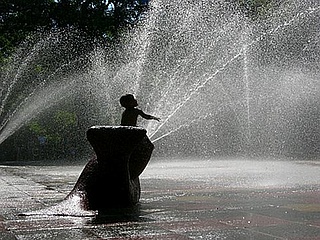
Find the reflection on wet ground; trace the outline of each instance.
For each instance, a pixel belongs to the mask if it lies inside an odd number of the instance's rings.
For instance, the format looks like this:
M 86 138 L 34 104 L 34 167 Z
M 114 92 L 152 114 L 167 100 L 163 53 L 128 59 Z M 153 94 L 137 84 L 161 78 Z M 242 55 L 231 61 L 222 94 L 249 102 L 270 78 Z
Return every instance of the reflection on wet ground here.
M 39 210 L 59 204 L 72 189 L 84 165 L 74 166 L 14 166 L 4 165 L 0 166 L 0 239 L 180 239 L 316 239 L 320 239 L 320 162 L 309 162 L 229 160 L 220 161 L 184 160 L 158 160 L 154 159 L 141 176 L 142 194 L 140 204 L 133 209 L 114 209 L 102 214 L 91 216 L 55 216 L 43 215 L 19 216 L 20 213 Z

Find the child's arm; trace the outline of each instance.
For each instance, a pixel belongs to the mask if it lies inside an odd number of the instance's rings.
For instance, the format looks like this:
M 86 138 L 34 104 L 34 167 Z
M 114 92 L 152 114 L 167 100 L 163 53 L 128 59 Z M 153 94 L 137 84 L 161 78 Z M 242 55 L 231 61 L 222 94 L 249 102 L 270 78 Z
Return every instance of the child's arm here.
M 141 117 L 142 117 L 149 120 L 153 120 L 160 121 L 160 118 L 150 115 L 149 115 L 145 113 L 141 110 L 140 109 L 140 113 L 139 113 Z

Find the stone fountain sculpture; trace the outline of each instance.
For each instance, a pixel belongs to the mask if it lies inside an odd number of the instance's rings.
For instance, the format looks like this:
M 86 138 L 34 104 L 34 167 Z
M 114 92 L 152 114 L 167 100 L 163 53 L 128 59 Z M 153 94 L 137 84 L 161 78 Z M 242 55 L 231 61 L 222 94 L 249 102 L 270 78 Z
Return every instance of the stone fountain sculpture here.
M 146 130 L 142 128 L 138 127 L 116 126 L 118 127 L 104 126 L 93 126 L 87 132 L 87 138 L 96 153 L 96 157 L 89 161 L 83 170 L 76 183 L 73 189 L 67 197 L 68 198 L 76 194 L 81 196 L 82 207 L 86 210 L 100 210 L 117 207 L 129 207 L 134 205 L 139 201 L 141 189 L 140 188 L 139 176 L 143 171 L 150 159 L 154 146 L 146 135 Z

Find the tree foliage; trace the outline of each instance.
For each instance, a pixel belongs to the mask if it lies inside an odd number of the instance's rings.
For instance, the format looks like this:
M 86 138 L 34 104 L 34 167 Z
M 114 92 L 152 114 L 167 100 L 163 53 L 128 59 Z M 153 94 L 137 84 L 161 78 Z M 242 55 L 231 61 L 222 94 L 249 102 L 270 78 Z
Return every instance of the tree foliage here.
M 253 20 L 256 20 L 260 18 L 265 18 L 263 17 L 267 16 L 268 11 L 272 10 L 273 9 L 283 1 L 281 0 L 226 0 L 235 6 L 247 17 Z
M 75 113 L 66 111 L 64 110 L 58 110 L 41 122 L 40 120 L 34 120 L 28 124 L 28 127 L 31 132 L 37 136 L 43 136 L 49 141 L 55 141 L 59 140 L 64 137 L 62 136 L 67 136 L 69 132 L 74 132 L 77 126 L 77 117 Z
M 92 38 L 113 39 L 117 37 L 120 29 L 133 24 L 138 20 L 147 7 L 147 0 L 53 0 L 2 0 L 0 3 L 0 61 L 10 54 L 17 44 L 21 43 L 29 34 L 35 31 L 62 28 L 78 29 L 85 33 Z

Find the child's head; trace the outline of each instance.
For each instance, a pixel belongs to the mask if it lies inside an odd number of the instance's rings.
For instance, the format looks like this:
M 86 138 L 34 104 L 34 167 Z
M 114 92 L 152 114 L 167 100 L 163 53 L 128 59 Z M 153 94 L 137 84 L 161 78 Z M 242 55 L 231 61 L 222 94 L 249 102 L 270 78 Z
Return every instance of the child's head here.
M 125 94 L 127 95 L 123 95 L 120 99 L 120 102 L 121 106 L 127 108 L 131 107 L 135 107 L 138 106 L 137 100 L 136 100 L 132 94 Z

